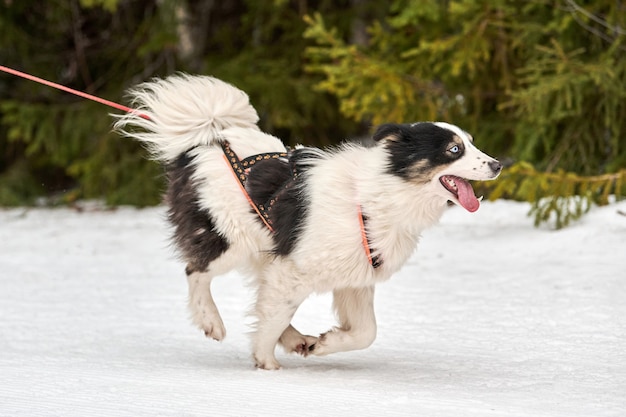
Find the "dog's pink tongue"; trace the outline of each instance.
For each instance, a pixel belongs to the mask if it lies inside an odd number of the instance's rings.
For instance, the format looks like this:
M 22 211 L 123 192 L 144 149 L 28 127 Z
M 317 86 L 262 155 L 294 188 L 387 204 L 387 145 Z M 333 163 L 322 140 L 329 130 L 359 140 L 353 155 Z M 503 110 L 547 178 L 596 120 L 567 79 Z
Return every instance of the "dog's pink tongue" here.
M 458 199 L 460 203 L 464 208 L 470 212 L 476 212 L 480 206 L 480 202 L 476 197 L 473 189 L 470 183 L 464 180 L 456 179 L 456 183 L 458 191 Z

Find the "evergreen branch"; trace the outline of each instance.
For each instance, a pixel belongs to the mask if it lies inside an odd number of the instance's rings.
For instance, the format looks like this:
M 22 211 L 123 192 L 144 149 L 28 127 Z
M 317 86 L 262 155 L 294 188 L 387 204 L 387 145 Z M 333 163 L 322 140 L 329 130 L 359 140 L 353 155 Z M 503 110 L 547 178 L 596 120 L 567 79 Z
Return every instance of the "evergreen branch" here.
M 529 215 L 534 216 L 535 225 L 538 226 L 543 223 L 551 223 L 558 229 L 567 226 L 572 220 L 576 220 L 589 211 L 594 204 L 601 206 L 609 204 L 611 194 L 618 200 L 626 197 L 626 168 L 617 172 L 591 176 L 583 176 L 570 172 L 563 171 L 555 172 L 539 172 L 528 162 L 520 162 L 505 170 L 498 181 L 489 183 L 482 183 L 478 188 L 489 193 L 489 201 L 504 198 L 530 202 L 532 206 Z
M 600 18 L 594 14 L 589 12 L 585 9 L 577 4 L 574 0 L 566 0 L 571 10 L 580 13 L 604 27 L 610 31 L 615 33 L 619 35 L 626 35 L 626 31 L 619 26 L 615 26 L 610 24 L 605 20 Z
M 589 32 L 610 44 L 612 44 L 621 36 L 626 35 L 626 31 L 619 26 L 610 25 L 606 20 L 600 18 L 594 14 L 589 12 L 572 0 L 566 0 L 569 6 L 568 8 L 573 19 L 582 27 Z M 602 26 L 610 32 L 616 35 L 613 37 L 587 24 L 580 18 L 579 13 Z M 626 47 L 620 45 L 617 47 L 621 50 L 626 50 Z

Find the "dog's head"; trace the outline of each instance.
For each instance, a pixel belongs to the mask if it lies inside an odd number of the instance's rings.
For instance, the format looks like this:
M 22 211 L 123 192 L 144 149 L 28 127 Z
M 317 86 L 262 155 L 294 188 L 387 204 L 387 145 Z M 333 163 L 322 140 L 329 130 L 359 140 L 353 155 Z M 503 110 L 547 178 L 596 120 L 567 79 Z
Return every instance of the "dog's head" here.
M 481 206 L 468 180 L 488 180 L 495 179 L 503 167 L 498 161 L 482 152 L 474 146 L 472 136 L 458 127 L 447 123 L 439 122 L 423 122 L 411 124 L 388 124 L 380 126 L 373 137 L 377 144 L 386 148 L 389 154 L 389 172 L 417 185 L 427 185 L 436 195 L 460 205 L 472 213 Z

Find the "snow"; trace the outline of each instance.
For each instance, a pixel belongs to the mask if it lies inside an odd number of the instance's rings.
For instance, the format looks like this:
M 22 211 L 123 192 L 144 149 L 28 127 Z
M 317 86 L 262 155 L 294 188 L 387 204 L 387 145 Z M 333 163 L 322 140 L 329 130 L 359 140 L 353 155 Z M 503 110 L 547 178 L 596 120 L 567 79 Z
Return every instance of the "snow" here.
M 251 290 L 236 273 L 215 280 L 215 298 L 229 333 L 222 344 L 207 339 L 187 320 L 185 271 L 169 244 L 164 208 L 103 210 L 43 209 L 0 209 L 0 416 L 301 416 L 335 415 L 384 416 L 626 416 L 626 216 L 626 201 L 596 209 L 568 228 L 558 231 L 533 227 L 525 204 L 502 201 L 484 204 L 474 215 L 455 207 L 446 212 L 440 224 L 424 233 L 419 249 L 402 271 L 377 289 L 378 339 L 369 349 L 319 358 L 303 358 L 278 352 L 283 370 L 271 372 L 254 369 L 250 356 L 246 312 L 251 301 Z M 295 327 L 314 335 L 334 325 L 328 294 L 309 298 L 295 317 Z

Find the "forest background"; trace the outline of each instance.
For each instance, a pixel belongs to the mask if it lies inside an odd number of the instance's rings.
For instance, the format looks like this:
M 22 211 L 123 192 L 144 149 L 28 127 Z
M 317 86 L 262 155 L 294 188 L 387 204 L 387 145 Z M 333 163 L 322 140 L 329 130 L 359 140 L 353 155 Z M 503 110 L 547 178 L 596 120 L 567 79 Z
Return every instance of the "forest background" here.
M 378 123 L 438 120 L 454 123 L 471 132 L 481 149 L 505 162 L 507 167 L 498 181 L 477 185 L 490 199 L 509 198 L 531 201 L 536 222 L 549 221 L 559 228 L 586 212 L 592 204 L 607 204 L 612 197 L 626 196 L 626 2 L 619 0 L 574 1 L 570 0 L 394 0 L 387 2 L 368 0 L 272 0 L 186 0 L 0 0 L 0 64 L 123 104 L 125 90 L 143 81 L 180 71 L 217 76 L 246 91 L 260 115 L 260 128 L 290 143 L 323 146 L 369 135 Z M 158 204 L 165 183 L 162 170 L 138 144 L 111 131 L 110 108 L 0 72 L 0 205 L 69 204 L 80 199 L 103 199 L 110 205 L 129 204 L 141 206 Z

